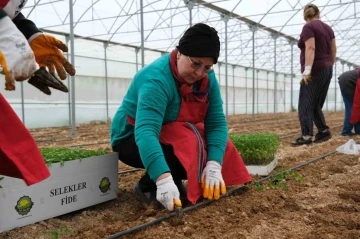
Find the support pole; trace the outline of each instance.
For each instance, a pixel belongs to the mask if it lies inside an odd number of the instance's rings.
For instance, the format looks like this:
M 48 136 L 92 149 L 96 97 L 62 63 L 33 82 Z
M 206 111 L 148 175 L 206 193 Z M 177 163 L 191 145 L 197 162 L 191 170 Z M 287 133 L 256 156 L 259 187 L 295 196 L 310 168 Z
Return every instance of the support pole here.
M 25 126 L 25 113 L 24 98 L 24 88 L 23 81 L 21 81 L 21 99 L 22 115 L 22 121 Z
M 68 95 L 68 108 L 69 122 L 69 126 L 73 125 L 72 124 L 71 107 L 71 93 L 66 95 Z M 71 81 L 68 80 L 67 82 L 68 86 L 68 90 L 71 92 L 72 92 L 71 85 Z M 69 45 L 69 41 L 70 41 L 69 35 L 67 35 L 65 36 L 66 42 L 67 47 Z M 69 60 L 69 52 L 67 52 L 66 55 L 68 62 Z
M 70 25 L 70 40 L 71 48 L 70 53 L 71 51 L 70 63 L 75 66 L 75 61 L 74 42 L 74 23 L 73 4 L 73 0 L 69 0 L 69 5 Z M 76 127 L 75 104 L 76 104 L 75 97 L 75 76 L 70 76 L 71 82 L 71 90 L 72 108 L 72 115 L 71 119 L 72 123 L 72 138 L 74 139 L 76 136 Z
M 274 40 L 274 113 L 276 113 L 277 109 L 276 105 L 277 103 L 277 95 L 276 97 L 277 91 L 277 76 L 278 76 L 276 67 L 277 65 L 277 64 L 276 45 L 276 41 L 278 37 L 278 34 L 271 34 L 271 36 Z
M 267 114 L 269 111 L 269 73 L 271 72 L 267 71 Z
M 246 114 L 248 113 L 248 109 L 247 111 L 248 105 L 248 86 L 247 88 L 248 81 L 247 76 L 248 78 L 248 69 L 250 68 L 246 67 L 245 68 L 245 85 L 246 97 L 245 102 Z
M 189 10 L 189 25 L 191 28 L 192 24 L 192 10 L 195 4 L 195 1 L 193 0 L 187 0 L 189 1 L 185 1 L 185 3 Z
M 257 29 L 257 27 L 258 26 L 249 24 L 248 26 L 252 33 L 252 74 L 253 78 L 252 91 L 253 92 L 252 99 L 252 119 L 253 119 L 256 117 L 254 116 L 255 112 L 255 33 Z
M 105 60 L 104 58 L 105 66 L 105 83 L 106 93 L 105 91 L 106 97 L 106 118 L 108 122 L 109 116 L 109 107 L 108 90 L 108 74 L 107 57 L 107 52 L 108 44 L 106 41 L 104 44 L 104 56 Z
M 141 60 L 142 68 L 144 67 L 145 63 L 144 46 L 144 17 L 143 4 L 143 0 L 140 0 L 140 11 L 141 27 L 141 48 L 140 46 L 141 50 Z
M 237 66 L 233 65 L 232 64 L 233 74 L 233 115 L 236 115 L 235 110 L 236 112 L 235 103 L 235 99 L 236 101 L 235 94 L 235 67 Z
M 291 99 L 290 103 L 291 107 L 291 112 L 294 107 L 293 102 L 293 85 L 294 71 L 293 62 L 294 64 L 293 55 L 294 57 L 293 51 L 293 47 L 295 43 L 294 41 L 289 40 L 289 42 L 291 49 L 291 93 L 290 91 Z
M 221 17 L 225 24 L 225 101 L 226 107 L 225 111 L 226 119 L 228 119 L 228 34 L 227 30 L 229 17 L 228 15 L 222 15 Z

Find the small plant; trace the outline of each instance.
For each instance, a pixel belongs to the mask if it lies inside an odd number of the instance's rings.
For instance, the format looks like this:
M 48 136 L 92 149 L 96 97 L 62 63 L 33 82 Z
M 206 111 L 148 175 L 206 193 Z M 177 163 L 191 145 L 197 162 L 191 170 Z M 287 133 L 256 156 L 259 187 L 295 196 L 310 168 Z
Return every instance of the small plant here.
M 60 228 L 58 230 L 54 231 L 49 231 L 45 232 L 45 235 L 47 235 L 52 239 L 59 239 L 61 235 L 66 235 L 73 236 L 74 234 L 75 233 L 71 230 L 66 228 L 67 229 L 63 229 L 60 225 Z
M 72 149 L 68 148 L 64 148 L 63 147 L 59 148 L 41 148 L 40 150 L 44 158 L 47 165 L 50 165 L 54 163 L 61 163 L 62 166 L 66 161 L 70 161 L 74 160 L 87 158 L 89 157 L 98 156 L 106 154 L 106 151 L 101 149 L 99 150 L 87 150 L 79 148 Z
M 295 106 L 291 106 L 291 112 L 296 112 L 297 110 Z
M 255 134 L 233 134 L 229 136 L 229 137 L 241 155 L 246 165 L 265 165 L 271 162 L 274 158 L 280 144 L 280 140 L 278 135 L 270 133 L 257 133 Z
M 292 179 L 299 183 L 303 183 L 304 178 L 303 176 L 298 174 L 296 171 L 287 170 L 282 172 L 276 173 L 265 183 L 260 183 L 256 181 L 252 182 L 250 185 L 255 187 L 256 190 L 259 191 L 263 190 L 266 186 L 272 189 L 282 189 L 286 191 L 288 190 L 288 186 L 287 181 Z

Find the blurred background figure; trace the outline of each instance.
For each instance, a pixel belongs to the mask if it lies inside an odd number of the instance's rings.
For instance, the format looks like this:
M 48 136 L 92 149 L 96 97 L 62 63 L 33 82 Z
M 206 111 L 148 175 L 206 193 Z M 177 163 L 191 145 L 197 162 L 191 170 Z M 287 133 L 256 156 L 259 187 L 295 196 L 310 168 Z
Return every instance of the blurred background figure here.
M 360 85 L 359 81 L 360 71 L 360 67 L 354 70 L 347 71 L 341 74 L 338 78 L 338 82 L 343 99 L 345 107 L 344 123 L 341 135 L 344 136 L 360 135 Z M 354 129 L 355 132 L 351 131 Z

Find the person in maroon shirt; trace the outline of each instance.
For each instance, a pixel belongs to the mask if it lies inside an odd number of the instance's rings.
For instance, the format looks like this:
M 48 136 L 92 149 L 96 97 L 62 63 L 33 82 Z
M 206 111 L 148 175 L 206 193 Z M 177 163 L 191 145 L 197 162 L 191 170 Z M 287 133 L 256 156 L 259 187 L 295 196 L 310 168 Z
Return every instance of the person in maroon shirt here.
M 301 136 L 292 143 L 293 146 L 306 145 L 316 142 L 322 142 L 331 138 L 331 133 L 326 123 L 322 110 L 327 94 L 333 73 L 333 67 L 336 57 L 336 45 L 334 32 L 330 26 L 320 20 L 320 12 L 317 6 L 313 4 L 307 4 L 304 9 L 304 19 L 306 23 L 303 27 L 298 44 L 298 46 L 301 50 L 300 58 L 302 77 L 300 89 L 298 109 L 298 113 L 301 129 Z M 313 141 L 313 122 L 316 126 L 318 131 Z

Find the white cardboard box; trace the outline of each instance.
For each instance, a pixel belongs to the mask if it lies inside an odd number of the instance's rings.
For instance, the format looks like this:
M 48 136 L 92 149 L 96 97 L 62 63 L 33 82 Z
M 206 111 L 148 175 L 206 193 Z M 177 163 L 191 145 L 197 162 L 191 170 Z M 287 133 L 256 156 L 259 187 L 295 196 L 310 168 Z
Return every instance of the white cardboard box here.
M 246 167 L 249 173 L 252 175 L 266 176 L 277 166 L 278 162 L 278 158 L 276 157 L 267 165 L 246 165 Z
M 113 153 L 105 155 L 92 157 L 80 160 L 68 161 L 61 165 L 60 163 L 52 164 L 49 168 L 51 176 L 42 182 L 29 186 L 19 179 L 7 177 L 0 181 L 0 185 L 4 188 L 0 188 L 0 233 L 9 230 L 41 221 L 81 209 L 113 199 L 117 197 L 118 187 L 118 157 L 116 153 Z

